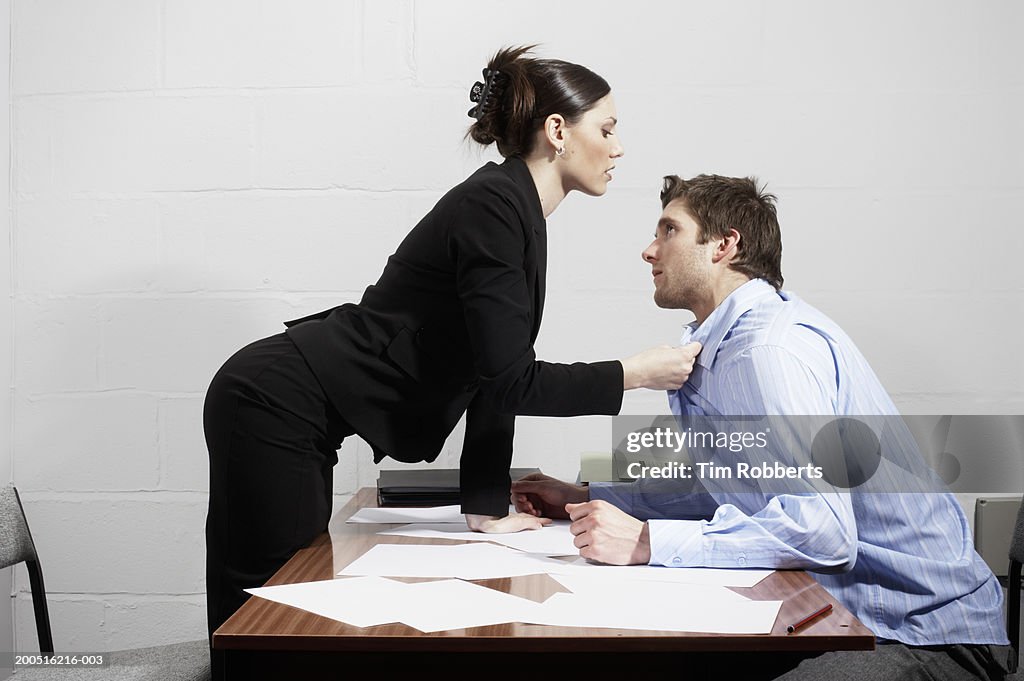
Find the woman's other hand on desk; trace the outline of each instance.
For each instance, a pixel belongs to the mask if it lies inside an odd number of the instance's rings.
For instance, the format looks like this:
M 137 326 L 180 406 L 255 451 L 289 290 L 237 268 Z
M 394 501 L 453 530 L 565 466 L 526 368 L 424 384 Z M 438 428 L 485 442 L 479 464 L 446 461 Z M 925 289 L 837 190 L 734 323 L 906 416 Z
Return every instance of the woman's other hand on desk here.
M 623 367 L 624 389 L 645 388 L 660 390 L 677 390 L 684 384 L 691 374 L 695 360 L 702 347 L 697 341 L 683 346 L 675 347 L 666 345 L 655 347 L 620 361 Z
M 513 513 L 503 517 L 469 514 L 465 515 L 468 528 L 474 531 L 486 533 L 512 533 L 527 530 L 535 530 L 551 523 L 551 520 L 524 513 Z
M 565 519 L 569 517 L 565 507 L 569 503 L 581 503 L 589 500 L 589 491 L 586 487 L 573 485 L 539 473 L 533 473 L 513 482 L 511 500 L 517 512 L 539 517 Z

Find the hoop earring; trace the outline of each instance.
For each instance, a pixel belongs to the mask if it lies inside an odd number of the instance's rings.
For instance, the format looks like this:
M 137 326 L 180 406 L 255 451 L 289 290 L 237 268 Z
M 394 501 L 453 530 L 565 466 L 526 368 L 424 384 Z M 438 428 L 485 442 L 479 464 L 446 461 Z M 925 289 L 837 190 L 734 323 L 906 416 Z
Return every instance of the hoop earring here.
M 557 157 L 563 157 L 565 153 L 565 147 L 561 147 L 557 149 L 555 153 Z

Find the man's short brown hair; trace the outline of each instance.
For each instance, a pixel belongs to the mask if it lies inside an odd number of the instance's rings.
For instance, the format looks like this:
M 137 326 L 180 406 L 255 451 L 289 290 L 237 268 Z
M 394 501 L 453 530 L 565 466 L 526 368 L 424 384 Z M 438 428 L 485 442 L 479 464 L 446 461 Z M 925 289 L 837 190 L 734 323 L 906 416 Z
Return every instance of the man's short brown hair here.
M 758 186 L 756 178 L 736 178 L 702 174 L 686 181 L 675 175 L 665 176 L 663 188 L 660 195 L 663 208 L 675 200 L 681 200 L 699 226 L 698 243 L 704 243 L 713 238 L 725 238 L 733 228 L 740 234 L 737 256 L 730 264 L 731 268 L 753 278 L 763 278 L 779 290 L 784 283 L 781 271 L 782 242 L 775 206 L 776 197 Z

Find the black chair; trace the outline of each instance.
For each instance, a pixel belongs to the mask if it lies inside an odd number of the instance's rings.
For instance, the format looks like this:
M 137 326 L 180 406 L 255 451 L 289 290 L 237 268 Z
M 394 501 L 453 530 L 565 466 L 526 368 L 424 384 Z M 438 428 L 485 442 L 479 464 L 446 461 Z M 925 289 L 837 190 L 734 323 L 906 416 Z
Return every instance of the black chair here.
M 1007 612 L 1007 629 L 1011 645 L 1013 649 L 1013 656 L 1011 660 L 1012 672 L 1017 672 L 1020 647 L 1020 618 L 1021 596 L 1022 563 L 1024 565 L 1024 502 L 1018 512 L 1014 533 L 1011 541 L 1009 555 L 1010 560 L 1009 571 L 1009 582 Z
M 182 643 L 106 653 L 107 666 L 90 668 L 23 667 L 16 669 L 11 678 L 16 681 L 52 680 L 57 681 L 210 681 L 209 645 L 206 639 Z M 0 488 L 0 569 L 23 562 L 28 570 L 40 652 L 53 653 L 54 649 L 43 579 L 36 550 L 16 488 L 12 485 Z

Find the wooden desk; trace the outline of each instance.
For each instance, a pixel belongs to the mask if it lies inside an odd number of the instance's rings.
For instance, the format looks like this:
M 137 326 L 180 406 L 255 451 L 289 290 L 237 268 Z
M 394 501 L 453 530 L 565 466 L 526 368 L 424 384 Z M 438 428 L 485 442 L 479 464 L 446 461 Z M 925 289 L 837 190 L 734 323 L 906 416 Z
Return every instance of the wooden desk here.
M 420 671 L 428 664 L 443 664 L 449 673 L 454 665 L 517 665 L 520 674 L 531 674 L 522 665 L 577 666 L 583 658 L 587 664 L 640 663 L 645 672 L 662 663 L 679 672 L 680 654 L 685 653 L 689 678 L 701 666 L 716 674 L 725 661 L 736 662 L 738 653 L 763 653 L 756 657 L 759 668 L 770 657 L 788 653 L 804 655 L 830 650 L 873 650 L 874 635 L 813 579 L 802 571 L 779 571 L 753 587 L 733 589 L 751 599 L 784 601 L 771 635 L 682 634 L 675 632 L 558 627 L 514 623 L 426 634 L 401 624 L 359 628 L 274 602 L 253 597 L 214 633 L 213 648 L 219 652 L 215 677 L 223 671 L 224 678 L 340 678 L 351 671 L 352 659 L 364 659 L 373 665 L 415 664 Z M 334 517 L 326 533 L 295 555 L 266 585 L 273 585 L 330 579 L 342 568 L 377 543 L 464 543 L 451 541 L 375 535 L 387 525 L 344 523 L 358 508 L 376 505 L 374 489 L 364 488 Z M 476 583 L 538 601 L 565 589 L 545 574 L 521 577 L 483 580 Z M 786 626 L 827 602 L 833 603 L 833 611 L 793 634 L 787 634 Z

